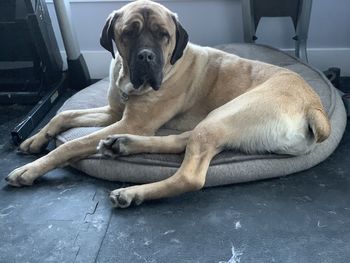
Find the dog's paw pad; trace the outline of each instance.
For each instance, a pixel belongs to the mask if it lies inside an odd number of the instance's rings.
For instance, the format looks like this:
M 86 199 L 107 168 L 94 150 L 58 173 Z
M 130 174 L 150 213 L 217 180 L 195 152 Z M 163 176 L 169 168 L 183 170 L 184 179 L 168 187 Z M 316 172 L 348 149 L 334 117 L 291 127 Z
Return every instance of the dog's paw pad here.
M 113 207 L 118 208 L 126 208 L 130 206 L 133 200 L 133 196 L 129 194 L 128 195 L 128 191 L 124 189 L 119 189 L 112 192 L 111 193 L 109 197 L 111 202 L 112 202 Z
M 103 155 L 114 158 L 119 156 L 126 155 L 128 154 L 127 147 L 128 142 L 129 143 L 130 139 L 126 136 L 108 136 L 105 140 L 101 140 L 97 148 L 97 151 Z
M 32 172 L 28 166 L 25 166 L 18 168 L 11 172 L 5 179 L 5 180 L 9 185 L 17 187 L 25 186 L 29 186 L 32 185 L 35 177 L 33 172 Z
M 113 207 L 118 208 L 126 208 L 132 205 L 132 204 L 139 205 L 143 202 L 144 199 L 140 193 L 139 186 L 134 186 L 130 187 L 117 189 L 111 192 L 109 197 L 111 202 L 112 202 Z
M 43 152 L 46 148 L 50 140 L 50 139 L 38 133 L 38 134 L 35 135 L 29 138 L 20 144 L 19 149 L 18 147 L 18 152 L 28 154 L 37 154 Z

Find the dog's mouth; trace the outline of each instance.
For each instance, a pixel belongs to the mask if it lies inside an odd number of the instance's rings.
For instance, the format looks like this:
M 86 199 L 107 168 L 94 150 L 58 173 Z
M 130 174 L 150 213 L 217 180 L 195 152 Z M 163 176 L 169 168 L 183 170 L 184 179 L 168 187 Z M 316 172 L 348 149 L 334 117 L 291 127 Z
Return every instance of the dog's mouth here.
M 154 90 L 160 90 L 163 79 L 163 64 L 164 66 L 163 56 L 160 49 L 152 48 L 148 48 L 142 47 L 140 48 L 131 49 L 133 50 L 130 57 L 129 66 L 130 80 L 135 90 L 136 89 L 140 89 L 150 87 Z
M 150 69 L 149 72 L 143 73 L 145 72 L 140 72 L 140 70 L 131 71 L 130 74 L 130 80 L 133 85 L 134 89 L 143 89 L 147 87 L 151 87 L 152 89 L 156 91 L 160 89 L 162 82 L 163 78 L 163 74 L 161 71 L 155 72 L 154 71 Z

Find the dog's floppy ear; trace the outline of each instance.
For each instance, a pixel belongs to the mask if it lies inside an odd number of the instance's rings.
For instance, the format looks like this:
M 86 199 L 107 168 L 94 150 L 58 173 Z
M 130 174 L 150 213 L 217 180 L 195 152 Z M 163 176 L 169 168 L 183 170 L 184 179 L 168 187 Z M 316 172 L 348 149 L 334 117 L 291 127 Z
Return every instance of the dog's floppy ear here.
M 112 40 L 114 39 L 114 25 L 119 16 L 119 12 L 115 11 L 109 15 L 106 22 L 104 26 L 101 34 L 100 41 L 101 46 L 105 48 L 106 50 L 110 51 L 114 59 L 115 57 L 115 52 L 114 54 L 113 44 Z
M 175 48 L 172 54 L 172 56 L 170 62 L 173 66 L 175 64 L 178 59 L 182 57 L 183 53 L 184 50 L 187 44 L 189 39 L 188 35 L 186 31 L 179 22 L 175 15 L 172 15 L 172 18 L 175 24 L 176 28 L 176 43 Z

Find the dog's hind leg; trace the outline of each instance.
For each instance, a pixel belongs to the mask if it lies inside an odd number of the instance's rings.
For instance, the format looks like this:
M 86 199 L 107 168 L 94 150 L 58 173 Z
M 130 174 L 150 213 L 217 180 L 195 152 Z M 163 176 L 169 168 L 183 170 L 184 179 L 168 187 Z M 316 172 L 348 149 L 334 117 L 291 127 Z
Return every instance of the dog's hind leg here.
M 111 157 L 123 156 L 131 154 L 144 153 L 179 153 L 184 152 L 189 138 L 191 134 L 191 130 L 177 135 L 159 136 L 148 136 L 130 135 L 126 134 L 122 135 L 117 135 L 119 134 L 109 136 L 107 139 L 101 140 L 98 147 L 98 151 L 102 154 Z
M 60 133 L 71 128 L 78 127 L 96 127 L 107 126 L 117 121 L 121 117 L 108 106 L 103 107 L 90 109 L 78 110 L 72 110 L 64 111 L 58 114 L 44 127 L 36 134 L 26 140 L 20 145 L 19 150 L 23 152 L 30 153 L 38 153 L 46 147 L 50 140 Z
M 127 207 L 133 202 L 138 205 L 145 200 L 158 199 L 172 196 L 187 192 L 201 189 L 204 185 L 209 164 L 213 157 L 222 150 L 222 144 L 223 146 L 225 137 L 218 128 L 213 128 L 214 126 L 200 124 L 189 134 L 184 159 L 178 171 L 172 176 L 162 181 L 148 184 L 134 186 L 115 190 L 111 192 L 110 199 L 115 207 Z M 167 148 L 159 147 L 158 150 L 162 150 Z M 157 143 L 162 141 L 160 139 Z
M 314 144 L 314 140 L 310 140 L 307 124 L 304 118 L 297 100 L 293 100 L 288 104 L 276 95 L 269 100 L 260 101 L 261 97 L 266 98 L 269 90 L 260 92 L 253 91 L 245 94 L 211 112 L 191 133 L 187 142 L 184 160 L 179 169 L 174 175 L 162 181 L 115 190 L 111 192 L 110 198 L 115 207 L 127 207 L 133 202 L 138 204 L 145 200 L 157 199 L 177 195 L 185 192 L 198 190 L 204 186 L 209 164 L 213 157 L 225 148 L 239 150 L 250 153 L 269 152 L 275 152 L 295 155 L 304 153 Z M 283 105 L 282 111 L 280 105 Z

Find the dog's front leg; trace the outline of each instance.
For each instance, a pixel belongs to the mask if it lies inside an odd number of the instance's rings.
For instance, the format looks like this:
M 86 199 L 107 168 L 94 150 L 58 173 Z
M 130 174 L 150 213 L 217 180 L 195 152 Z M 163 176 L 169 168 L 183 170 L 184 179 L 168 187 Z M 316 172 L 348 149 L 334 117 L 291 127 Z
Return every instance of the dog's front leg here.
M 70 163 L 86 157 L 97 152 L 97 147 L 100 140 L 106 138 L 112 134 L 124 134 L 147 135 L 153 135 L 156 130 L 175 115 L 178 103 L 169 104 L 167 111 L 159 111 L 163 104 L 161 100 L 157 102 L 147 103 L 147 98 L 134 98 L 132 103 L 126 105 L 122 119 L 118 122 L 89 135 L 67 142 L 39 159 L 33 162 L 16 169 L 7 176 L 6 180 L 9 184 L 14 186 L 31 185 L 33 181 L 54 168 L 66 165 Z
M 184 152 L 189 138 L 191 134 L 191 131 L 188 131 L 181 134 L 176 135 L 160 136 L 145 136 L 125 134 L 120 134 L 110 135 L 107 139 L 101 140 L 98 147 L 98 151 L 103 155 L 114 158 L 119 156 L 123 156 L 132 154 L 145 153 L 179 153 Z
M 137 129 L 133 127 L 131 122 L 127 126 L 125 121 L 120 121 L 103 129 L 91 134 L 68 142 L 60 146 L 46 155 L 33 162 L 18 168 L 11 172 L 5 179 L 10 185 L 19 187 L 25 185 L 31 185 L 35 179 L 55 168 L 69 164 L 69 163 L 86 157 L 92 154 L 96 153 L 96 148 L 100 140 L 111 134 L 120 133 L 147 134 L 147 131 L 138 126 Z
M 107 126 L 115 122 L 121 118 L 121 113 L 112 110 L 108 105 L 104 107 L 90 109 L 78 110 L 71 110 L 62 112 L 58 114 L 45 126 L 36 134 L 26 140 L 20 145 L 19 150 L 26 153 L 39 153 L 46 147 L 50 140 L 54 138 L 58 134 L 68 129 L 76 127 L 80 127 Z

